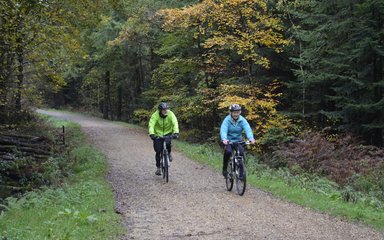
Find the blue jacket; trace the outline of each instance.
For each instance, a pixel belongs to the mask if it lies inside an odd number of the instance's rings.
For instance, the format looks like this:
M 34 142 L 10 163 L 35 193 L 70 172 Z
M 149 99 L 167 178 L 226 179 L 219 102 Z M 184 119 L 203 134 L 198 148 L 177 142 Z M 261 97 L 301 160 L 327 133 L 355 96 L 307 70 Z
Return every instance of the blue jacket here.
M 220 132 L 221 141 L 222 140 L 228 140 L 232 142 L 238 142 L 243 140 L 242 133 L 244 129 L 247 139 L 252 139 L 254 138 L 251 127 L 250 126 L 246 119 L 240 115 L 237 121 L 233 120 L 230 114 L 226 116 L 221 125 Z

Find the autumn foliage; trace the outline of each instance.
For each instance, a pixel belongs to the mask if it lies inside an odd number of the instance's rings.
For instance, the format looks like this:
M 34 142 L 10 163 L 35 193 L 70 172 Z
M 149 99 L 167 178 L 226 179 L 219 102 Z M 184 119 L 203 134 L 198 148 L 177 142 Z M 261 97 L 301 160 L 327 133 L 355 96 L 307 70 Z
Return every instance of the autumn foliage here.
M 369 174 L 375 170 L 384 169 L 384 150 L 373 146 L 366 146 L 356 143 L 350 135 L 342 136 L 331 139 L 326 136 L 319 133 L 306 132 L 303 137 L 285 146 L 281 146 L 275 153 L 275 158 L 283 158 L 287 161 L 289 166 L 297 165 L 306 171 L 326 176 L 340 184 L 346 184 L 351 177 L 356 174 L 365 175 Z
M 289 41 L 285 39 L 281 33 L 282 28 L 280 20 L 270 15 L 267 10 L 267 5 L 265 1 L 257 0 L 227 0 L 221 1 L 205 0 L 198 4 L 181 9 L 168 9 L 159 11 L 158 14 L 164 18 L 164 22 L 163 26 L 166 31 L 174 31 L 180 29 L 192 28 L 195 29 L 195 37 L 199 39 L 201 45 L 204 49 L 205 63 L 215 69 L 215 63 L 224 63 L 225 58 L 217 53 L 224 50 L 233 52 L 240 56 L 244 62 L 248 61 L 268 68 L 270 63 L 268 59 L 259 53 L 258 49 L 263 47 L 270 48 L 277 52 L 281 52 L 283 46 L 289 44 Z M 217 71 L 221 70 L 218 67 Z

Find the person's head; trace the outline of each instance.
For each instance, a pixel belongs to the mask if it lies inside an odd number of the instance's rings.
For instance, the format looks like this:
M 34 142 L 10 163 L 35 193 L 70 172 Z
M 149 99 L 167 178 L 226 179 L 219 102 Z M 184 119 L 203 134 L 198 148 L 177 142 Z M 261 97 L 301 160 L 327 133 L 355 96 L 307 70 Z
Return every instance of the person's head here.
M 241 106 L 237 104 L 232 104 L 229 108 L 230 113 L 232 118 L 235 120 L 237 120 L 239 117 L 241 113 Z
M 169 105 L 167 103 L 163 102 L 159 104 L 158 107 L 159 113 L 164 116 L 166 116 L 168 113 Z

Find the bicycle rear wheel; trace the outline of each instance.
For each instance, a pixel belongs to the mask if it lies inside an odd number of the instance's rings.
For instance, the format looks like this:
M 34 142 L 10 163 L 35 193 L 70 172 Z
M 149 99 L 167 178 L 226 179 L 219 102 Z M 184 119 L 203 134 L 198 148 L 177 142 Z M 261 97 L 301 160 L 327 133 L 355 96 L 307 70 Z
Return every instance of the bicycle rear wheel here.
M 169 171 L 168 165 L 169 167 L 169 155 L 167 154 L 163 154 L 164 158 L 163 159 L 163 180 L 164 178 L 167 183 L 169 180 L 169 173 L 168 169 Z
M 239 159 L 235 167 L 236 179 L 236 184 L 237 192 L 241 197 L 244 193 L 246 188 L 246 171 L 245 166 L 244 159 Z
M 225 178 L 227 191 L 231 191 L 233 187 L 234 181 L 232 171 L 232 159 L 231 162 L 228 164 L 227 169 L 228 174 Z

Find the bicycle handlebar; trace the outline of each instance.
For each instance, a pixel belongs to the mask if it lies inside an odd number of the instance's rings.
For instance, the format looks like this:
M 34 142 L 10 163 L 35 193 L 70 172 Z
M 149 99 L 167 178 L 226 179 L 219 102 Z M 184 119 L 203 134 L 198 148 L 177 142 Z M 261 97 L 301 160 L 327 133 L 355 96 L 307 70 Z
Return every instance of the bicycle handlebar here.
M 234 142 L 230 142 L 229 140 L 228 144 L 232 144 L 230 145 L 234 144 L 249 145 L 251 144 L 251 142 L 247 140 L 247 141 Z
M 176 139 L 177 137 L 173 134 L 169 135 L 163 136 L 156 136 L 155 139 Z

